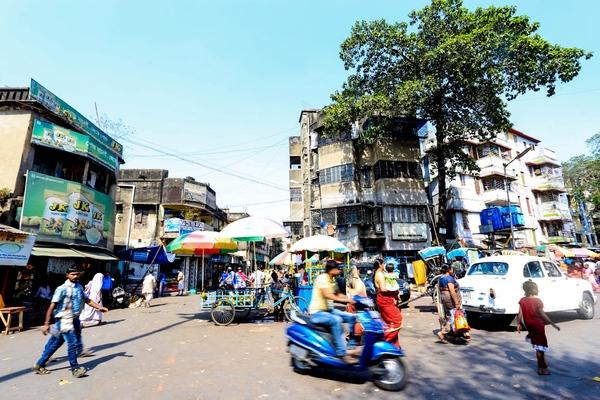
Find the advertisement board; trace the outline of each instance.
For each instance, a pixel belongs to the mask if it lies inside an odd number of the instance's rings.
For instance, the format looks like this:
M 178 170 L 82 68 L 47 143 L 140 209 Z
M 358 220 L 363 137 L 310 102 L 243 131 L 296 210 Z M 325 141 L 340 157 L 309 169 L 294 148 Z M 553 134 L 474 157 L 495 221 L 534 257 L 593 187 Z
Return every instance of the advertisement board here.
M 113 139 L 76 110 L 33 79 L 32 78 L 30 88 L 30 97 L 37 101 L 50 111 L 67 119 L 75 126 L 98 141 L 104 146 L 122 157 L 123 149 L 122 145 Z
M 28 170 L 21 220 L 21 230 L 37 234 L 38 240 L 85 244 L 106 247 L 108 238 L 113 234 L 114 214 L 114 206 L 113 199 L 109 196 L 78 183 L 34 172 Z
M 32 250 L 32 249 L 36 239 L 35 235 L 16 234 L 4 231 L 0 231 L 0 265 L 7 266 L 26 266 Z
M 392 240 L 424 241 L 428 240 L 428 225 L 424 223 L 392 223 Z
M 117 157 L 102 146 L 94 139 L 74 131 L 61 127 L 57 125 L 36 119 L 33 125 L 31 142 L 36 144 L 54 148 L 80 155 L 89 156 L 114 171 L 118 170 L 119 164 Z
M 204 222 L 188 220 L 177 218 L 169 218 L 164 220 L 164 233 L 177 233 L 181 235 L 195 231 L 201 231 L 206 230 Z

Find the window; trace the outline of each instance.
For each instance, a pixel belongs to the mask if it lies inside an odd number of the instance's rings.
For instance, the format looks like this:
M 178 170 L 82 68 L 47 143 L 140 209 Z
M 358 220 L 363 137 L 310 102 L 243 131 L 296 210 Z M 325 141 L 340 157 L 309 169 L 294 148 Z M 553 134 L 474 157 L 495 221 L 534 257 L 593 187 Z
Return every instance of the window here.
M 134 219 L 135 227 L 136 228 L 138 229 L 147 227 L 148 223 L 148 219 L 149 211 L 148 209 L 142 209 L 136 209 L 135 211 L 135 215 Z
M 523 276 L 527 278 L 542 278 L 544 275 L 542 271 L 542 269 L 539 262 L 535 261 L 525 264 L 525 265 L 523 269 Z
M 532 215 L 532 211 L 530 201 L 530 200 L 527 196 L 526 201 L 526 203 L 529 216 L 530 215 Z
M 353 164 L 345 164 L 336 166 L 320 170 L 319 176 L 319 180 L 320 184 L 328 184 L 340 182 L 352 182 L 354 179 L 354 169 Z
M 294 202 L 298 202 L 302 201 L 302 197 L 301 188 L 290 188 L 290 201 Z
M 486 177 L 481 180 L 482 181 L 483 189 L 484 191 L 497 190 L 505 190 L 505 181 L 503 177 L 497 176 L 492 176 L 490 177 Z M 511 190 L 512 190 L 509 183 L 508 187 L 510 191 Z
M 463 212 L 462 215 L 462 219 L 463 229 L 466 230 L 470 230 L 469 222 L 468 218 L 469 214 L 468 212 Z
M 424 206 L 400 206 L 398 207 L 388 207 L 384 208 L 384 222 L 388 222 L 397 223 L 397 222 L 410 223 L 428 222 L 426 210 Z
M 469 270 L 468 275 L 498 275 L 496 276 L 506 275 L 509 267 L 507 263 L 499 262 L 481 262 L 473 265 Z
M 371 181 L 371 177 L 370 168 L 368 167 L 364 167 L 361 171 L 361 183 L 363 188 L 371 188 L 372 186 Z
M 544 268 L 546 271 L 548 277 L 561 277 L 562 275 L 558 268 L 557 269 L 556 265 L 551 262 L 544 261 L 543 264 Z
M 465 174 L 459 174 L 461 185 L 462 186 L 466 186 L 466 180 L 467 178 Z
M 379 160 L 374 166 L 374 170 L 375 180 L 386 178 L 397 178 L 422 179 L 422 172 L 421 167 L 418 162 L 412 161 L 401 161 Z

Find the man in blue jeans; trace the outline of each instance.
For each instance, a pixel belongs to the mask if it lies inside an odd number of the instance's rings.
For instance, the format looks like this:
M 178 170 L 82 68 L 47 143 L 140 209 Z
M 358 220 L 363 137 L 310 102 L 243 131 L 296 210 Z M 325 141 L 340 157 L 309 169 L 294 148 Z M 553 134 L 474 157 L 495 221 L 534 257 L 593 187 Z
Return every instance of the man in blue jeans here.
M 51 335 L 40 358 L 33 367 L 34 371 L 39 374 L 49 374 L 45 366 L 49 359 L 62 344 L 66 342 L 68 347 L 68 358 L 73 376 L 78 378 L 86 375 L 86 369 L 78 364 L 77 357 L 83 350 L 83 344 L 81 338 L 81 328 L 79 317 L 85 303 L 102 312 L 107 312 L 108 309 L 97 304 L 86 296 L 82 287 L 78 281 L 79 277 L 79 271 L 76 266 L 71 266 L 67 271 L 66 275 L 67 279 L 64 284 L 58 287 L 55 291 L 46 315 L 45 323 L 41 331 L 45 335 L 50 331 Z M 50 329 L 49 321 L 53 314 L 56 322 Z
M 349 347 L 354 347 L 354 330 L 356 319 L 356 315 L 335 309 L 333 305 L 334 301 L 344 303 L 353 303 L 353 301 L 342 295 L 337 293 L 337 286 L 335 278 L 342 273 L 337 263 L 333 260 L 329 260 L 326 264 L 326 272 L 318 276 L 314 282 L 311 301 L 309 310 L 311 315 L 311 323 L 329 327 L 332 333 L 332 339 L 337 357 L 341 358 L 346 363 L 353 364 L 357 362 L 356 356 L 360 353 L 357 349 L 347 350 L 345 340 L 343 336 L 343 323 L 347 323 L 350 337 Z

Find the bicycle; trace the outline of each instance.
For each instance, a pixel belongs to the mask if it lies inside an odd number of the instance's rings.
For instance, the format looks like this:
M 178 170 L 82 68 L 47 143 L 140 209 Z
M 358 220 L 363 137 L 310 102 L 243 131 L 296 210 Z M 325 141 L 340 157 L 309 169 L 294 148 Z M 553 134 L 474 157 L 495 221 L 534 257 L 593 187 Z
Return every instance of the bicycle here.
M 294 296 L 289 284 L 286 284 L 282 290 L 280 297 L 276 302 L 273 297 L 273 289 L 270 287 L 266 287 L 265 294 L 266 301 L 262 304 L 267 310 L 265 316 L 274 312 L 276 307 L 281 306 L 284 314 L 287 321 L 291 321 L 292 319 L 291 315 L 293 310 L 298 314 L 308 315 L 308 302 L 303 298 L 299 296 Z

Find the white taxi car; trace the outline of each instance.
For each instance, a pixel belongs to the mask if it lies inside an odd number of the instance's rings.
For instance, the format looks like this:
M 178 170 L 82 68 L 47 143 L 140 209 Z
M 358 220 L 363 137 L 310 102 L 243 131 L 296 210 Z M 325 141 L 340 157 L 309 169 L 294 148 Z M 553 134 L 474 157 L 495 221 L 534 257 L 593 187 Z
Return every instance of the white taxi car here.
M 463 308 L 469 313 L 482 313 L 506 315 L 513 315 L 518 313 L 519 307 L 518 302 L 524 295 L 522 284 L 529 279 L 537 284 L 540 298 L 543 302 L 545 311 L 577 310 L 582 319 L 592 319 L 594 315 L 594 306 L 597 300 L 594 294 L 591 284 L 586 280 L 567 277 L 555 263 L 547 259 L 531 256 L 512 255 L 508 256 L 497 256 L 482 258 L 471 265 L 464 278 L 458 280 L 462 297 Z

